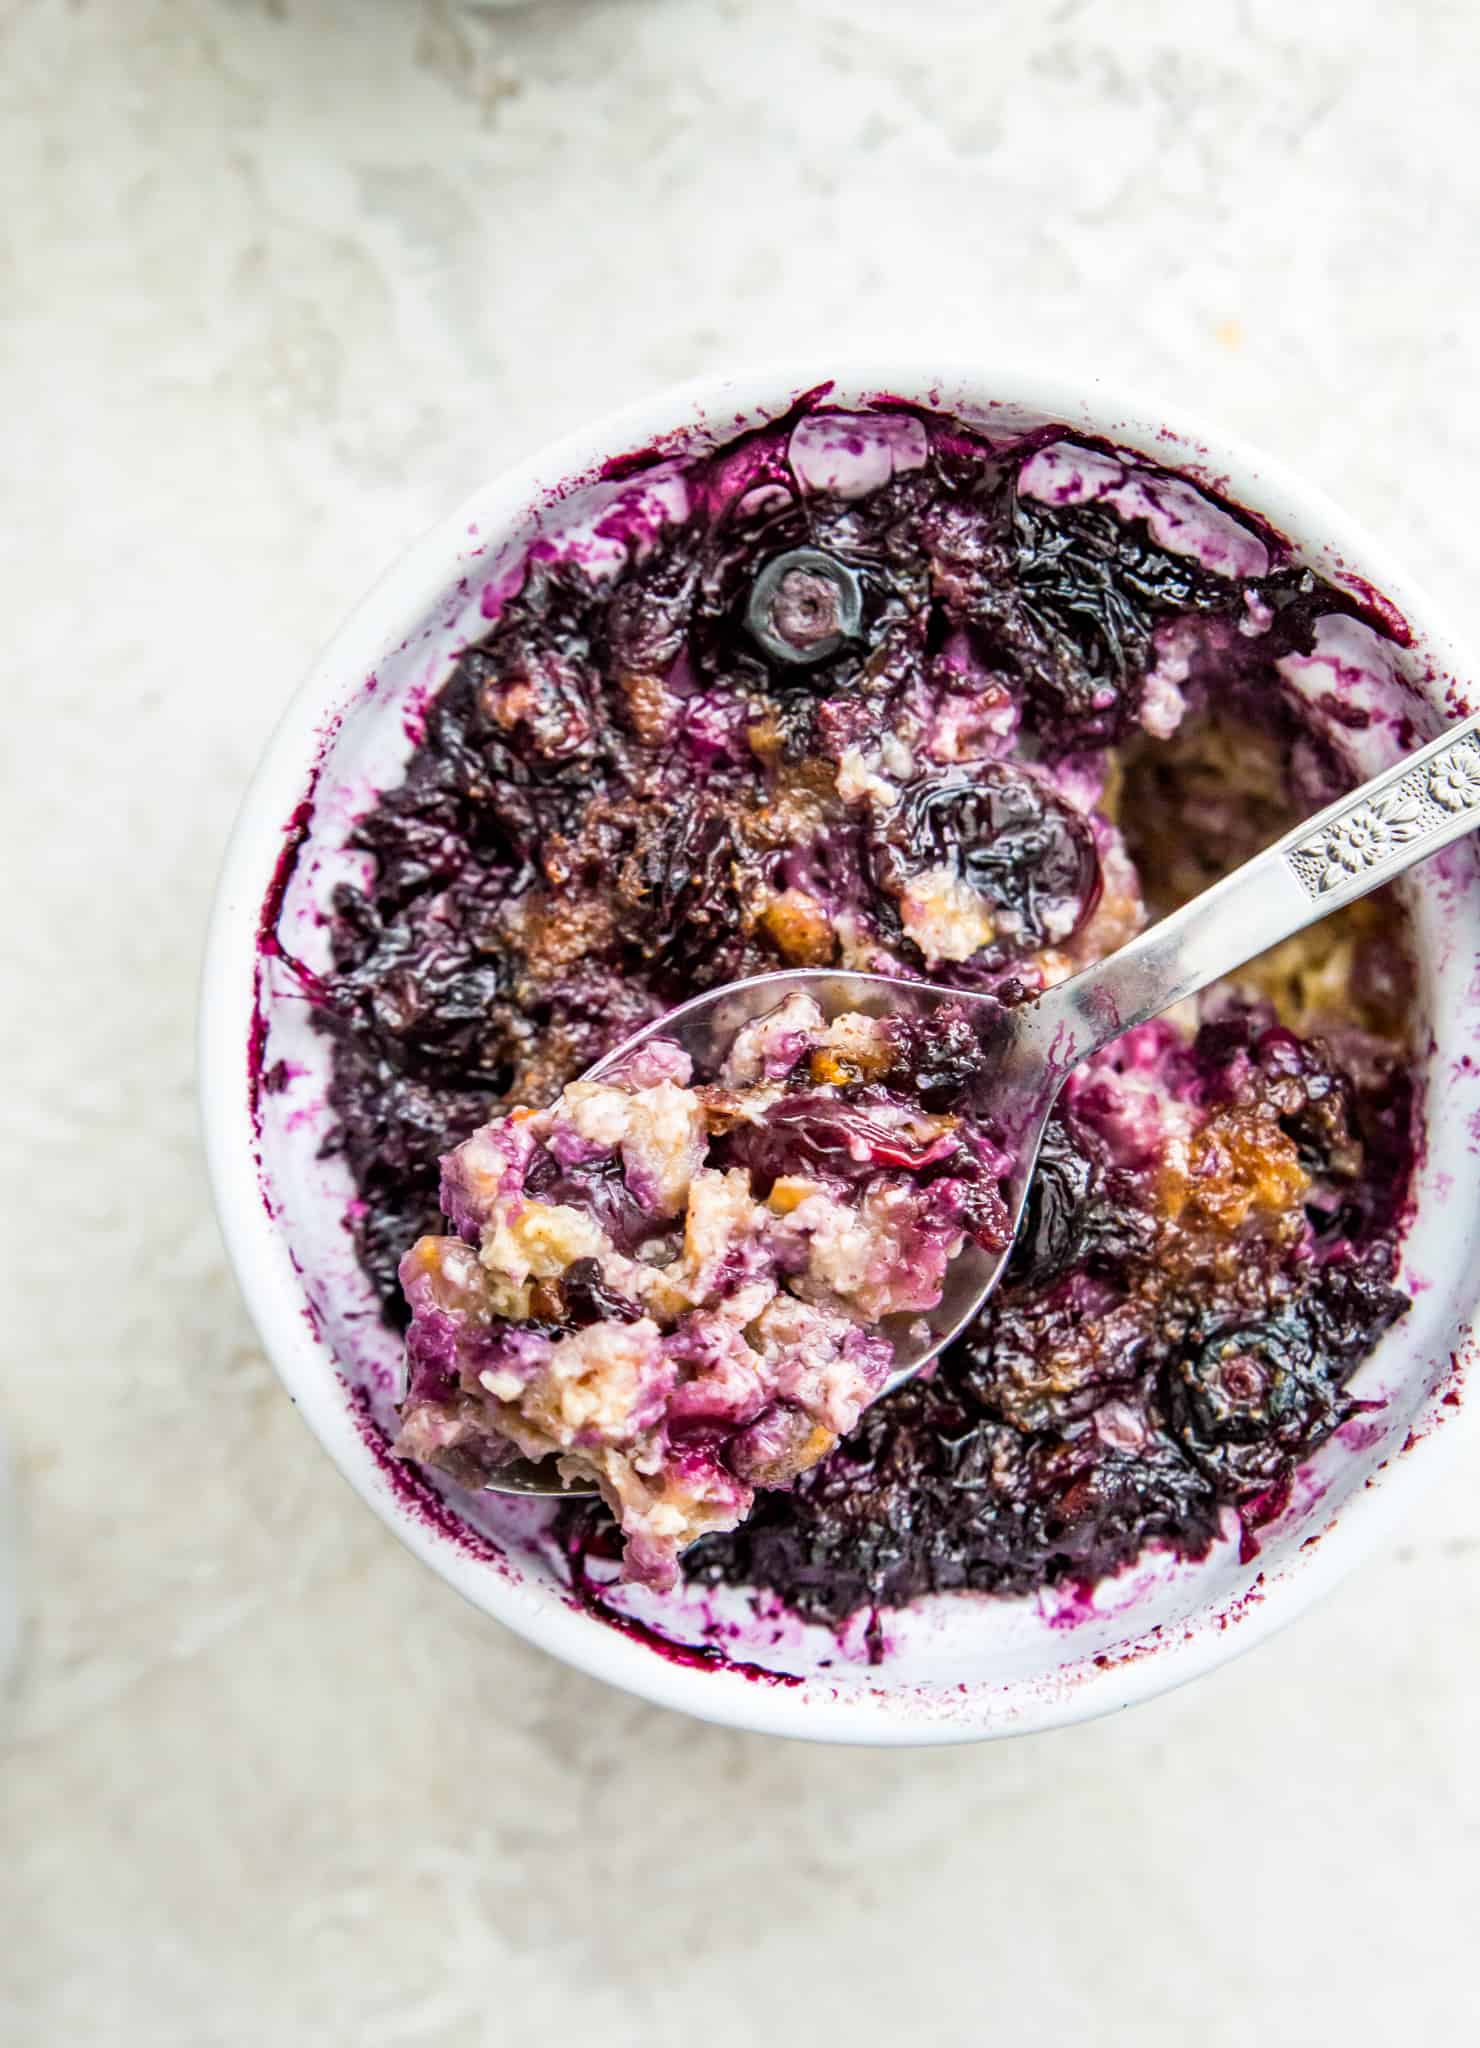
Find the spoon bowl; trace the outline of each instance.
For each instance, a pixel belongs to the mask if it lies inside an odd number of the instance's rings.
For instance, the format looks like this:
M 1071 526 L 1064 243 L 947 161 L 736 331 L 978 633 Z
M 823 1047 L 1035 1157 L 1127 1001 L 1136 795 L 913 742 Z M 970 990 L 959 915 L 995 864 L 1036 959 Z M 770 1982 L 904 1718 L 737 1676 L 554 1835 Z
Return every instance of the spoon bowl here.
M 583 1081 L 614 1077 L 640 1048 L 658 1038 L 681 1047 L 701 1077 L 717 1072 L 739 1031 L 797 994 L 811 998 L 827 1023 L 844 1014 L 927 1018 L 944 1003 L 967 1013 L 982 1039 L 983 1063 L 979 1085 L 1014 1166 L 1000 1189 L 1012 1223 L 1009 1241 L 999 1252 L 986 1251 L 969 1239 L 947 1268 L 941 1299 L 930 1311 L 885 1315 L 878 1326 L 892 1343 L 897 1366 L 881 1390 L 881 1397 L 916 1376 L 969 1324 L 998 1283 L 1008 1261 L 1027 1198 L 1045 1124 L 1064 1075 L 1050 1079 L 1028 1005 L 1015 1011 L 986 996 L 874 974 L 800 968 L 755 976 L 701 993 L 638 1029 L 585 1072 Z M 552 1460 L 517 1460 L 486 1483 L 490 1491 L 573 1497 L 595 1495 L 594 1485 L 562 1482 Z

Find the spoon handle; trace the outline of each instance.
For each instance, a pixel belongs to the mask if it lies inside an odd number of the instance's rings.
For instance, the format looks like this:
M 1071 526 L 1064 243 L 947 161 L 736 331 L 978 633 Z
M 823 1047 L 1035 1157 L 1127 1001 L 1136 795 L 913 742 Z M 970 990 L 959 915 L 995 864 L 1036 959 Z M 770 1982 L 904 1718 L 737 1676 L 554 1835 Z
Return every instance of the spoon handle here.
M 1061 1073 L 1109 1040 L 1166 1010 L 1269 948 L 1405 871 L 1480 823 L 1480 716 L 1475 714 L 1297 827 L 1285 837 L 1107 958 L 1037 999 L 1039 1047 Z

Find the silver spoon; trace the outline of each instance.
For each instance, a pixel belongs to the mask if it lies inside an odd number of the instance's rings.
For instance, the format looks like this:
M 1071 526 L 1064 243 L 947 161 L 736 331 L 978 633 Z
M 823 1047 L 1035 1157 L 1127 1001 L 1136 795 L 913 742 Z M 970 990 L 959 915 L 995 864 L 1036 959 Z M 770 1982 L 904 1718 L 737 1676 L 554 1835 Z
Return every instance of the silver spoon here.
M 652 1021 L 594 1064 L 584 1078 L 598 1078 L 651 1038 L 673 1039 L 691 1055 L 699 1075 L 715 1071 L 739 1028 L 798 992 L 811 996 L 828 1020 L 845 1012 L 927 1015 L 946 1002 L 978 1012 L 986 1056 L 982 1076 L 994 1117 L 1016 1162 L 1003 1189 L 1015 1236 L 1021 1222 L 1046 1123 L 1066 1076 L 1085 1059 L 1128 1029 L 1157 1016 L 1268 949 L 1422 861 L 1480 823 L 1480 713 L 1334 803 L 1117 951 L 1027 1003 L 1005 1008 L 988 997 L 928 983 L 821 969 L 774 972 L 707 991 Z M 970 1244 L 950 1266 L 942 1302 L 926 1316 L 886 1318 L 882 1326 L 894 1340 L 897 1366 L 884 1392 L 913 1378 L 975 1317 L 1000 1280 L 1012 1247 L 992 1255 Z M 488 1490 L 556 1495 L 595 1492 L 595 1488 L 563 1486 L 548 1461 L 508 1466 Z

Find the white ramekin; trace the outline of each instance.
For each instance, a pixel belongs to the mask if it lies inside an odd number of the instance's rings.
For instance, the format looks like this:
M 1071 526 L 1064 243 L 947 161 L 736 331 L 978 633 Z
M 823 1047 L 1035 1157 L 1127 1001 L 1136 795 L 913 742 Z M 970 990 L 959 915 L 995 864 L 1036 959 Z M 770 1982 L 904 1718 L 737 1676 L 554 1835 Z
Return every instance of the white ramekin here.
M 1383 1535 L 1460 1430 L 1480 1248 L 1480 1059 L 1470 1053 L 1480 1022 L 1480 872 L 1468 841 L 1431 864 L 1412 889 L 1432 1041 L 1425 1140 L 1404 1270 L 1416 1306 L 1362 1369 L 1357 1390 L 1382 1402 L 1321 1450 L 1251 1559 L 1230 1542 L 1196 1567 L 1150 1557 L 1084 1602 L 940 1596 L 888 1622 L 888 1654 L 870 1665 L 859 1629 L 837 1640 L 733 1596 L 661 1610 L 634 1597 L 632 1614 L 701 1646 L 669 1656 L 637 1627 L 620 1630 L 573 1599 L 528 1507 L 491 1508 L 476 1529 L 388 1459 L 366 1409 L 385 1411 L 395 1346 L 377 1325 L 342 1229 L 347 1189 L 321 1153 L 324 1041 L 304 1028 L 306 1007 L 258 952 L 265 907 L 311 953 L 315 905 L 346 861 L 341 842 L 352 815 L 397 776 L 426 697 L 477 624 L 480 592 L 508 571 L 532 536 L 566 524 L 631 483 L 610 459 L 656 446 L 679 458 L 784 412 L 798 395 L 830 381 L 830 402 L 861 409 L 885 394 L 965 417 L 990 433 L 1053 419 L 1187 470 L 1264 516 L 1322 573 L 1378 590 L 1408 622 L 1412 643 L 1399 664 L 1415 741 L 1470 708 L 1474 671 L 1406 576 L 1324 496 L 1250 448 L 1102 385 L 1025 368 L 889 359 L 797 365 L 694 382 L 574 434 L 489 484 L 401 558 L 336 634 L 289 705 L 248 792 L 227 853 L 209 933 L 201 1008 L 200 1071 L 205 1138 L 222 1227 L 249 1309 L 290 1394 L 345 1476 L 409 1547 L 486 1612 L 580 1669 L 669 1707 L 750 1729 L 836 1741 L 923 1744 L 1039 1729 L 1122 1707 L 1185 1681 L 1251 1646 L 1304 1608 Z M 1350 751 L 1362 771 L 1395 742 L 1380 718 Z M 262 1098 L 251 1079 L 265 1040 L 289 1085 Z M 1318 675 L 1316 695 L 1351 679 Z

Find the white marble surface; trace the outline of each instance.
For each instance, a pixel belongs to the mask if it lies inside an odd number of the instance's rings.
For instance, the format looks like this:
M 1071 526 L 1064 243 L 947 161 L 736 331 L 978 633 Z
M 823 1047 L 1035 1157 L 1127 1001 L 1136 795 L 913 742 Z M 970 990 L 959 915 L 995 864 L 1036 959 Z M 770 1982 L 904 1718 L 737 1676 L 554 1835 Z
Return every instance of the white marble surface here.
M 1474 2041 L 1480 1525 L 1474 1470 L 1453 1466 L 1395 1547 L 1293 1632 L 1206 1683 L 1110 1724 L 978 1751 L 873 1756 L 772 1744 L 666 1718 L 555 1667 L 461 1606 L 362 1511 L 290 1411 L 240 1310 L 206 1205 L 191 1102 L 191 1016 L 202 921 L 225 828 L 256 750 L 311 650 L 387 557 L 469 486 L 570 418 L 723 361 L 910 328 L 931 343 L 1083 357 L 1200 406 L 1324 475 L 1474 629 L 1477 229 L 1473 126 L 1480 20 L 1470 0 L 1208 0 L 1177 9 L 1152 0 L 559 0 L 491 12 L 449 0 L 0 0 L 0 323 L 6 948 L 4 1232 L 13 1252 L 0 1417 L 17 1465 L 26 1613 L 19 1671 L 0 1713 L 0 2036 L 6 2043 L 414 2047 L 592 2038 L 627 2044 L 1092 2042 L 1098 2048 Z

